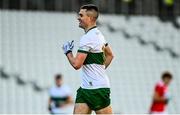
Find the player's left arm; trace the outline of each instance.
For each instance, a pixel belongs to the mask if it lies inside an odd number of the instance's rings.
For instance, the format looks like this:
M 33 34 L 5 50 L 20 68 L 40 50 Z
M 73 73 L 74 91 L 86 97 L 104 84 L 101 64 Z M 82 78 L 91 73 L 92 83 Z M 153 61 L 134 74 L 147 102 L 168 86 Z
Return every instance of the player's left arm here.
M 114 55 L 110 46 L 108 45 L 106 45 L 104 49 L 105 56 L 105 60 L 104 65 L 105 63 L 105 68 L 107 68 L 110 64 L 111 63 L 113 58 L 114 58 Z
M 73 103 L 73 101 L 72 96 L 68 96 L 66 103 L 69 104 Z
M 170 99 L 166 96 L 162 96 L 164 95 L 163 92 L 163 88 L 157 85 L 155 88 L 155 91 L 153 96 L 153 100 L 156 102 L 163 102 L 167 104 L 169 100 Z
M 71 104 L 73 104 L 72 96 L 67 96 L 67 98 L 65 102 L 60 105 L 60 108 L 65 107 Z
M 84 62 L 87 56 L 87 54 L 85 53 L 78 52 L 75 57 L 74 57 L 72 52 L 71 52 L 67 54 L 67 57 L 70 63 L 73 67 L 73 68 L 77 70 L 80 69 Z

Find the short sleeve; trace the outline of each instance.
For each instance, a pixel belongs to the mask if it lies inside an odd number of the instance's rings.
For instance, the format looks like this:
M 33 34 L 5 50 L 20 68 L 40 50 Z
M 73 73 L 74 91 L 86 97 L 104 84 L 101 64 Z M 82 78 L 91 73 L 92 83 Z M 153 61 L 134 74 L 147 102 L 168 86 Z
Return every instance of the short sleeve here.
M 79 47 L 78 52 L 84 53 L 88 53 L 93 47 L 93 44 L 91 40 L 90 39 L 90 38 L 85 37 L 87 38 L 83 37 L 80 41 L 80 43 Z
M 49 88 L 48 90 L 49 96 L 52 96 L 52 88 Z
M 67 93 L 68 95 L 72 95 L 71 89 L 68 87 L 67 88 Z
M 73 95 L 72 94 L 71 90 L 69 86 L 65 85 L 64 87 L 64 91 L 67 96 Z
M 157 84 L 155 87 L 155 91 L 161 96 L 163 96 L 163 87 Z

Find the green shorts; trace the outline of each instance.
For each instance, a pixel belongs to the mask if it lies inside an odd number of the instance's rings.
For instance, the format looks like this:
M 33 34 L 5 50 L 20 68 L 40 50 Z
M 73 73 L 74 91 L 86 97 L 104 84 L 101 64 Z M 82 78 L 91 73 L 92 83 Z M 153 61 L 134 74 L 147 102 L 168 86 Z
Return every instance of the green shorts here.
M 110 88 L 106 88 L 92 89 L 84 89 L 80 87 L 77 91 L 76 99 L 75 103 L 86 103 L 91 109 L 96 111 L 106 107 L 110 105 Z

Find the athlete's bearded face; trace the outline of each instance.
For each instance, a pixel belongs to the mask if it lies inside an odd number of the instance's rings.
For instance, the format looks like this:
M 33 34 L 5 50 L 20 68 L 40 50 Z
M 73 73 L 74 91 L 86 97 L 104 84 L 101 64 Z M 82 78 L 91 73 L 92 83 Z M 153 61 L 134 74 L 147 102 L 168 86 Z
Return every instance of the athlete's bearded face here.
M 88 26 L 91 20 L 91 19 L 87 14 L 86 9 L 81 9 L 78 15 L 79 24 L 79 28 L 80 27 L 84 29 L 86 29 Z

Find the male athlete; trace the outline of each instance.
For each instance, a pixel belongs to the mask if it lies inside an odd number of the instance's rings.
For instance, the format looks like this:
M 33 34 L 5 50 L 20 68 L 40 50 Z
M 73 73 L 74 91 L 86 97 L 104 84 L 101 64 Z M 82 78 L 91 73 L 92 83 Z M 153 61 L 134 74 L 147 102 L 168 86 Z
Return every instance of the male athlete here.
M 76 99 L 75 104 L 74 110 L 74 114 L 89 114 L 94 110 L 96 114 L 112 114 L 112 109 L 110 103 L 110 86 L 108 77 L 105 72 L 105 70 L 109 65 L 111 62 L 113 58 L 113 54 L 110 47 L 106 41 L 105 41 L 104 37 L 97 27 L 96 26 L 96 21 L 98 17 L 99 13 L 97 6 L 90 4 L 81 7 L 78 16 L 79 23 L 79 27 L 84 29 L 85 30 L 85 34 L 81 37 L 80 42 L 79 48 L 77 53 L 75 57 L 72 53 L 73 46 L 73 40 L 72 42 L 68 42 L 63 45 L 63 49 L 71 65 L 77 70 L 81 68 L 82 66 L 82 72 L 81 76 L 82 82 L 80 87 L 77 91 Z
M 49 93 L 50 98 L 49 96 L 48 106 L 49 112 L 52 114 L 65 114 L 70 113 L 72 101 L 72 95 L 71 91 L 69 87 L 63 83 L 63 79 L 61 74 L 57 74 L 55 77 L 55 83 L 56 85 L 50 88 Z
M 161 78 L 162 80 L 157 83 L 155 87 L 153 98 L 152 103 L 150 110 L 150 113 L 153 114 L 167 114 L 166 107 L 169 101 L 170 97 L 168 91 L 168 86 L 170 83 L 173 77 L 172 77 L 171 73 L 167 72 L 163 73 L 163 74 Z

